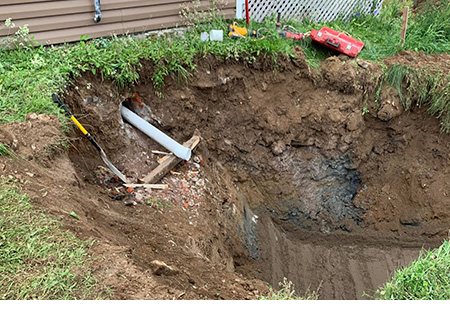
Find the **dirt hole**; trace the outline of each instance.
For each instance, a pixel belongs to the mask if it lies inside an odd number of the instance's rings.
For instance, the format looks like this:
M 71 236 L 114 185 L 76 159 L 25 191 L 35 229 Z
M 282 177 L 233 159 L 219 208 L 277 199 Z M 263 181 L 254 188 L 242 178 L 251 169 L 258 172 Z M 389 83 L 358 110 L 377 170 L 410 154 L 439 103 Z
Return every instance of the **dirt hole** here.
M 149 173 L 163 155 L 152 151 L 167 151 L 121 119 L 119 109 L 121 102 L 179 142 L 187 141 L 197 129 L 203 138 L 189 162 L 183 162 L 161 181 L 169 185 L 169 190 L 134 190 L 130 199 L 104 166 L 94 148 L 75 131 L 70 134 L 70 147 L 66 161 L 62 153 L 38 157 L 37 166 L 52 169 L 52 174 L 39 171 L 42 178 L 64 186 L 66 192 L 49 191 L 52 202 L 42 198 L 41 186 L 27 188 L 36 194 L 34 201 L 60 216 L 62 211 L 77 207 L 80 222 L 64 216 L 65 224 L 83 237 L 98 239 L 96 250 L 104 256 L 96 274 L 114 289 L 117 298 L 225 298 L 253 298 L 265 293 L 267 286 L 258 279 L 275 285 L 285 277 L 295 283 L 297 292 L 319 289 L 321 299 L 361 299 L 364 291 L 369 295 L 393 275 L 393 271 L 417 258 L 420 250 L 439 246 L 449 231 L 450 142 L 439 131 L 439 123 L 421 109 L 395 114 L 388 122 L 377 119 L 379 105 L 399 98 L 392 92 L 376 103 L 372 98 L 380 71 L 374 64 L 365 69 L 344 57 L 333 57 L 326 60 L 319 72 L 309 69 L 299 51 L 296 58 L 282 58 L 275 74 L 269 61 L 259 59 L 251 65 L 220 62 L 212 58 L 201 60 L 187 87 L 169 78 L 163 92 L 164 99 L 156 98 L 147 73 L 150 66 L 142 68 L 140 84 L 119 92 L 112 85 L 86 73 L 64 99 L 104 149 L 112 162 L 134 183 Z M 166 275 L 156 275 L 152 272 L 155 261 L 162 261 L 176 271 Z M 367 107 L 368 113 L 362 117 L 363 106 Z

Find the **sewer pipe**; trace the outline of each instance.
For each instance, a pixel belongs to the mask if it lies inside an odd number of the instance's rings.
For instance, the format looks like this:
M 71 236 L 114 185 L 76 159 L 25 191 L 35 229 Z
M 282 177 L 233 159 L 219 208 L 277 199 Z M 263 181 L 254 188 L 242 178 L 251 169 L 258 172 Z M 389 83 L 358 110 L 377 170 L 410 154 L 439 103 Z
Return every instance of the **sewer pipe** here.
M 122 117 L 128 122 L 135 127 L 140 130 L 148 136 L 156 141 L 168 150 L 169 150 L 178 157 L 187 161 L 191 158 L 191 149 L 183 146 L 165 134 L 149 123 L 127 108 L 122 105 L 120 107 Z

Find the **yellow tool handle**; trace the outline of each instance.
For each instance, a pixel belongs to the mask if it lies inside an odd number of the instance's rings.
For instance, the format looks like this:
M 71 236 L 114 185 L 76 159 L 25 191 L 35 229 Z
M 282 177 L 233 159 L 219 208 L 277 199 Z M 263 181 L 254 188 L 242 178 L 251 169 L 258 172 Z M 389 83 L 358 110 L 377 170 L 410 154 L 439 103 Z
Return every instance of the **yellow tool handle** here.
M 98 151 L 102 153 L 103 151 L 99 145 L 96 141 L 87 131 L 79 122 L 66 106 L 65 106 L 56 94 L 52 94 L 53 101 L 61 108 L 66 112 L 66 116 L 70 118 L 77 126 L 79 129 L 84 135 L 94 146 Z
M 80 130 L 85 136 L 89 134 L 88 133 L 86 130 L 79 122 L 75 117 L 75 116 L 72 115 L 70 118 L 77 126 Z

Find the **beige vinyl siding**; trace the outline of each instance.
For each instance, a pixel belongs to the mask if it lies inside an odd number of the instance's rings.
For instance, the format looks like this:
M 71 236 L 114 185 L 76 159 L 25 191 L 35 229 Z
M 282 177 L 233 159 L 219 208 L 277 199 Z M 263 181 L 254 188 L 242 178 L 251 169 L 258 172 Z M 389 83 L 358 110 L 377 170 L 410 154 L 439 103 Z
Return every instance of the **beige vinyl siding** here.
M 95 8 L 93 0 L 64 0 L 60 1 L 48 0 L 24 0 L 20 1 L 0 0 L 0 24 L 10 17 L 16 25 L 15 29 L 0 28 L 0 37 L 4 37 L 15 32 L 19 26 L 28 25 L 30 32 L 39 43 L 53 44 L 67 42 L 78 41 L 83 34 L 93 38 L 118 34 L 135 33 L 174 27 L 183 25 L 179 14 L 183 6 L 193 6 L 192 1 L 182 1 L 170 0 L 166 1 L 152 0 L 101 0 L 102 21 L 97 24 L 93 21 Z M 235 17 L 235 1 L 229 1 L 222 9 L 226 17 Z M 211 6 L 211 1 L 200 1 L 201 7 L 197 10 L 203 10 Z

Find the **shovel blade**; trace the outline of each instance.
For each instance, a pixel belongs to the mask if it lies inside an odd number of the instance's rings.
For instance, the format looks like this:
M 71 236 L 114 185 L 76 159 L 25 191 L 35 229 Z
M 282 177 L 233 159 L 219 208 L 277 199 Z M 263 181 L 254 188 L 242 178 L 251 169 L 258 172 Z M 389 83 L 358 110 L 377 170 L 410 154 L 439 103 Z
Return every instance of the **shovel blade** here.
M 124 183 L 128 183 L 127 179 L 112 163 L 107 159 L 106 155 L 102 149 L 100 153 L 102 159 L 105 163 L 115 175 L 119 177 Z

